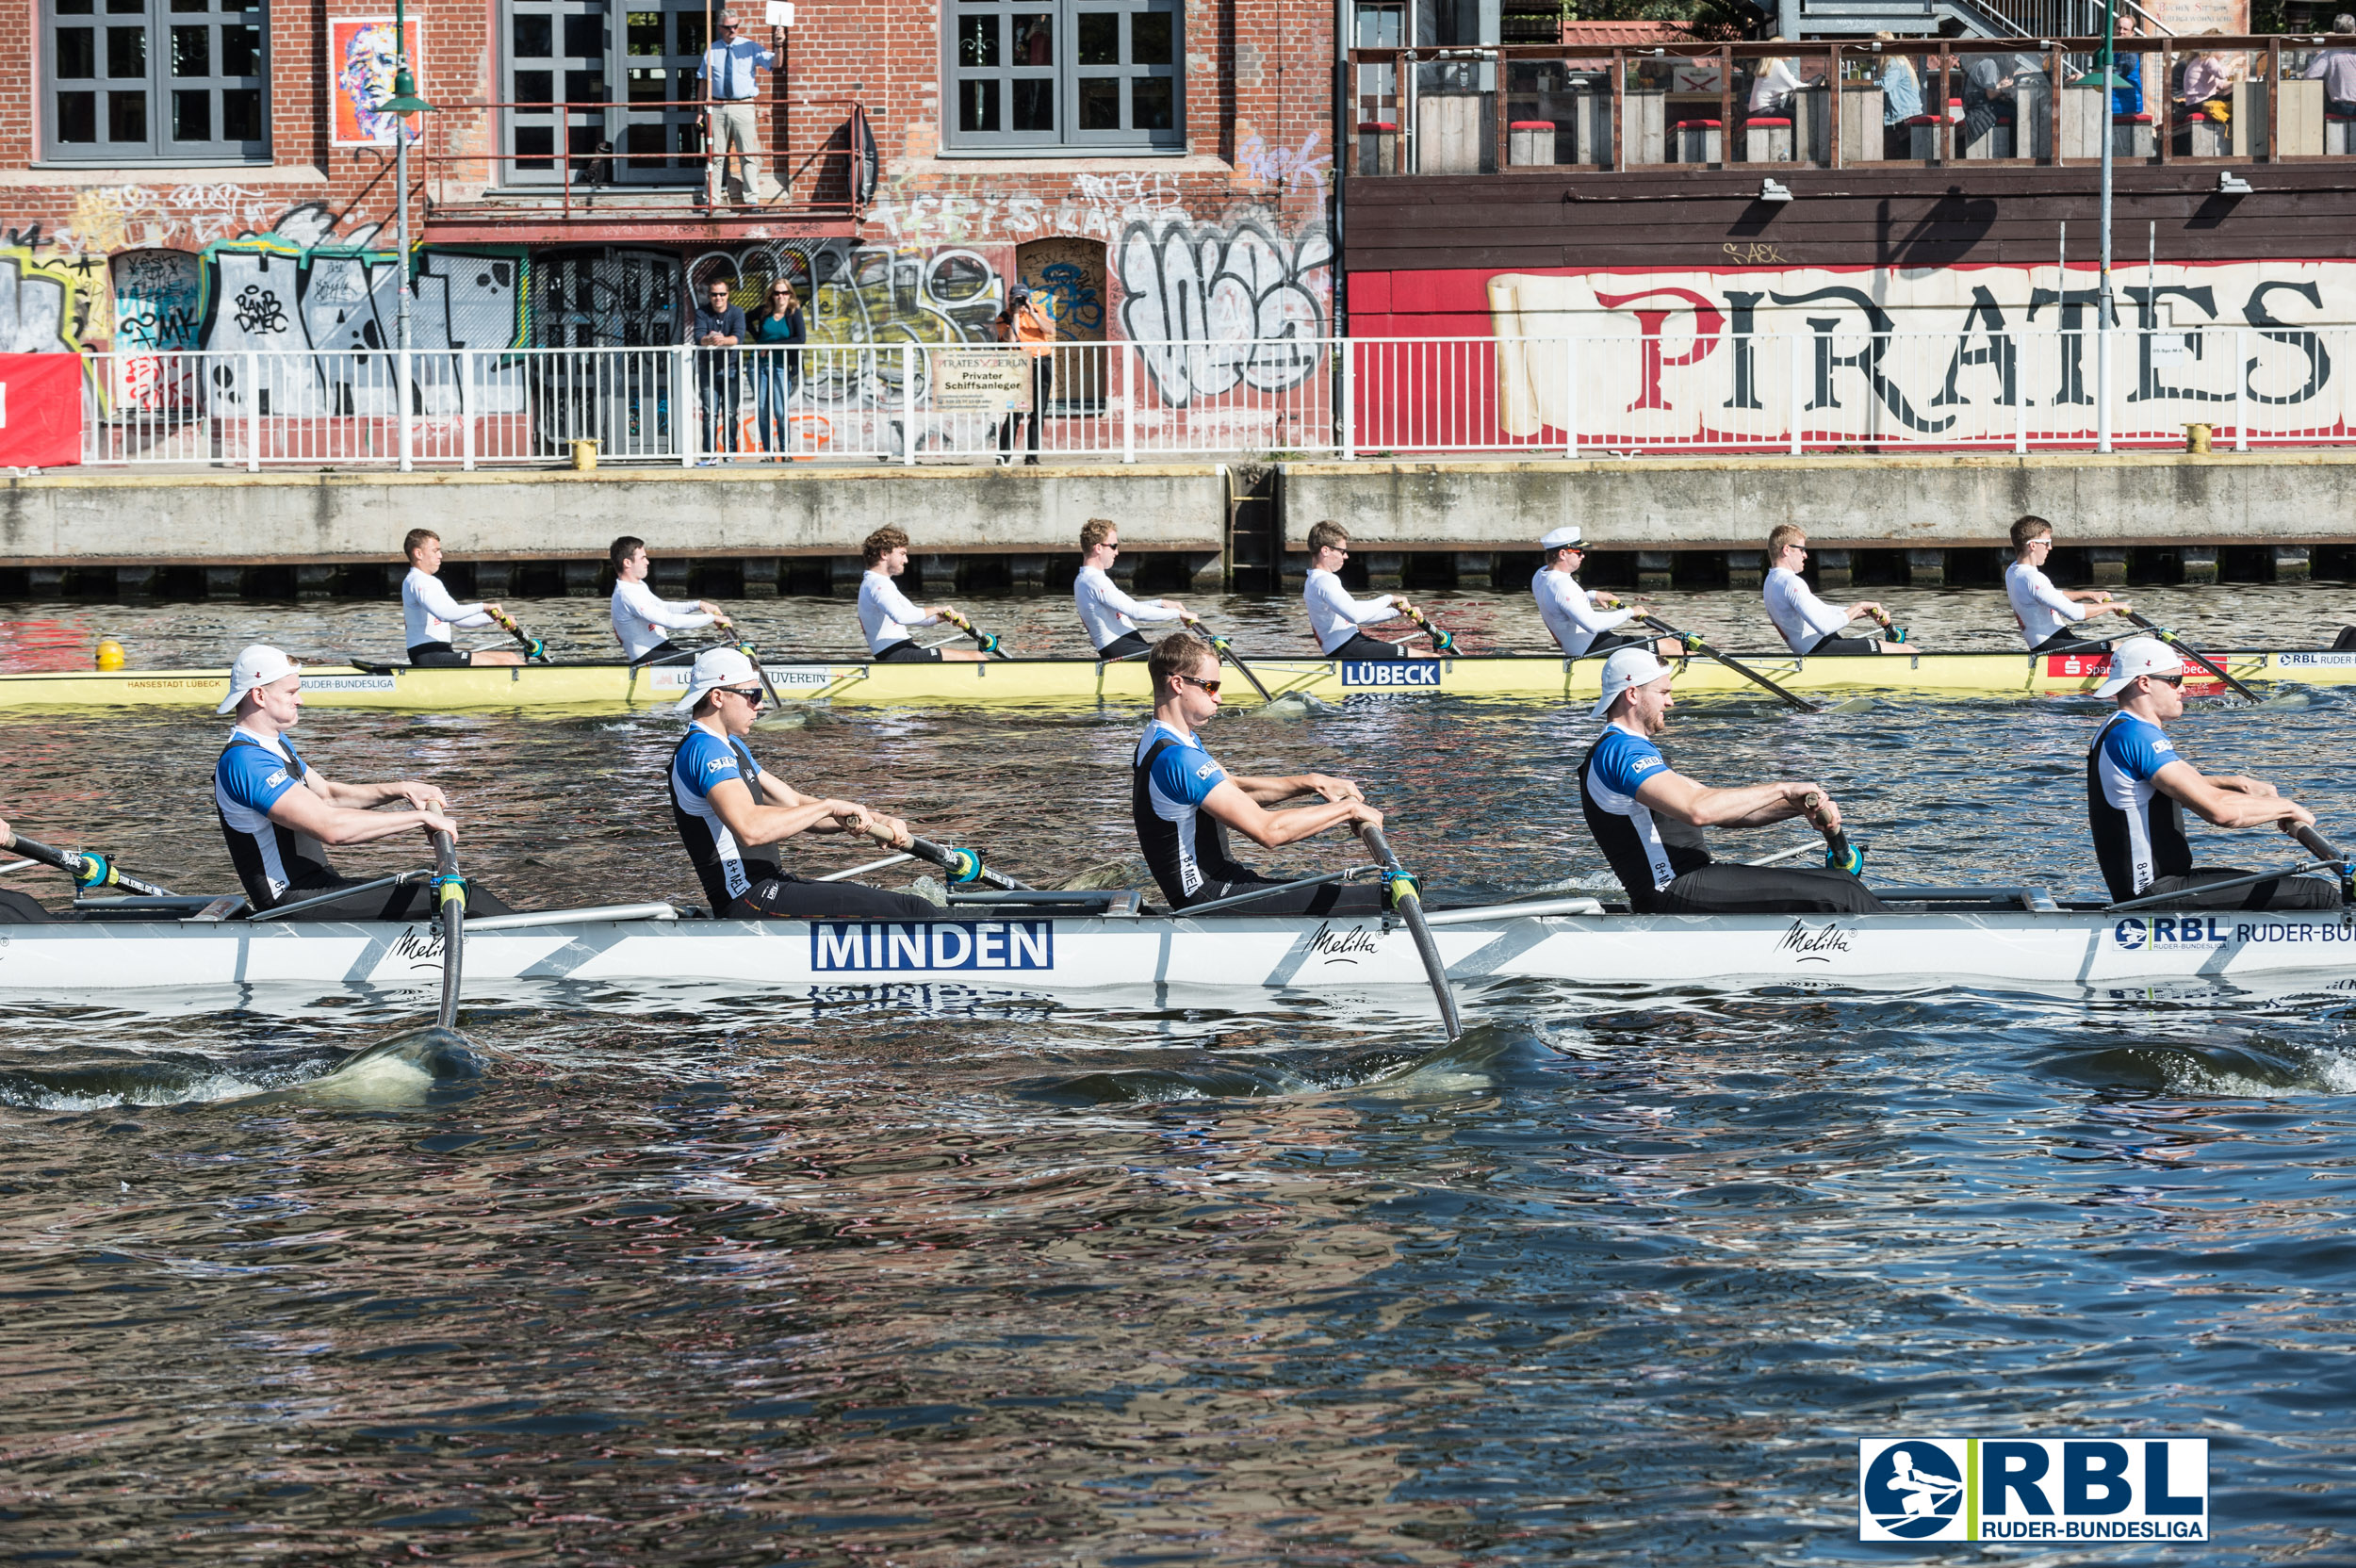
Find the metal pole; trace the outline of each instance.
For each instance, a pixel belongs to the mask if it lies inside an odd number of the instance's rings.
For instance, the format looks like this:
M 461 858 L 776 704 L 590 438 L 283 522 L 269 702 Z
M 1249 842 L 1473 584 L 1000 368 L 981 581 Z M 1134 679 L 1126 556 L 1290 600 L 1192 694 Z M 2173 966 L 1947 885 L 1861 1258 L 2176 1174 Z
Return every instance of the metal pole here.
M 903 346 L 902 363 L 903 376 L 903 414 L 904 466 L 913 466 L 916 463 L 916 346 L 911 342 Z M 1024 374 L 1028 376 L 1029 367 L 1027 357 L 1023 365 Z M 1039 416 L 1039 411 L 1034 409 L 1031 416 L 1035 421 Z
M 1579 454 L 1579 442 L 1578 431 L 1579 403 L 1579 343 L 1574 332 L 1565 338 L 1565 367 L 1566 378 L 1564 421 L 1564 446 L 1566 458 L 1577 459 Z
M 2100 67 L 2102 99 L 2100 123 L 2103 133 L 2101 145 L 2097 383 L 2097 452 L 2112 451 L 2111 397 L 2112 329 L 2117 325 L 2112 278 L 2113 240 L 2113 179 L 2115 137 L 2111 118 L 2115 75 L 2115 0 L 2104 0 L 2102 45 Z
M 1122 462 L 1130 464 L 1136 463 L 1136 400 L 1139 379 L 1136 374 L 1136 347 L 1134 342 L 1125 342 L 1121 347 L 1122 417 Z
M 244 353 L 245 384 L 248 422 L 248 472 L 258 472 L 260 468 L 262 428 L 262 394 L 258 353 L 249 350 Z
M 1354 338 L 1344 338 L 1341 342 L 1341 386 L 1340 457 L 1342 461 L 1355 461 L 1357 441 L 1355 419 L 1355 369 Z
M 462 467 L 464 471 L 473 471 L 476 464 L 476 433 L 475 353 L 470 348 L 460 351 L 459 359 L 459 398 L 462 431 Z

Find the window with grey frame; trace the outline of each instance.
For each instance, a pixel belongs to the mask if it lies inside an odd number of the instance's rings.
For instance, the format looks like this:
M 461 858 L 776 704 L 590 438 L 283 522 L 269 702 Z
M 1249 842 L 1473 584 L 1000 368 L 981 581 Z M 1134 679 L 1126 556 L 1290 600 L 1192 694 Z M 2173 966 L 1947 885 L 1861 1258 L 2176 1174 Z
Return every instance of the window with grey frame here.
M 270 155 L 267 80 L 267 12 L 262 0 L 41 0 L 43 85 L 42 156 L 53 161 L 104 163 L 268 161 Z
M 954 149 L 1112 147 L 1183 150 L 1183 11 L 1178 0 L 941 0 L 949 90 L 944 113 L 946 145 Z

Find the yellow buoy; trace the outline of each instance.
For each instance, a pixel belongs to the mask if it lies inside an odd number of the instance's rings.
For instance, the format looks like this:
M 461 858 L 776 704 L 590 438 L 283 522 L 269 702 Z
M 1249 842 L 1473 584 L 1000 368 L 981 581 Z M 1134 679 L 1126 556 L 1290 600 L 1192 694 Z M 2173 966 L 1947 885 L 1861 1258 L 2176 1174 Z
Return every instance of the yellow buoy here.
M 124 668 L 125 657 L 123 647 L 111 638 L 100 640 L 95 648 L 95 668 L 101 671 L 117 671 Z

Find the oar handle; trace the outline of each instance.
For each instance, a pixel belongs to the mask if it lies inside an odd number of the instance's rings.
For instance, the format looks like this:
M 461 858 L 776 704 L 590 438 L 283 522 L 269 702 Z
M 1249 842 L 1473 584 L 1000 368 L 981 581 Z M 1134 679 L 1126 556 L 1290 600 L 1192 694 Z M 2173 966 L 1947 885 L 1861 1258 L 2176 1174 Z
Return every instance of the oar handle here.
M 1028 890 L 1028 885 L 1005 874 L 994 871 L 987 865 L 980 851 L 968 847 L 944 845 L 910 834 L 907 851 L 942 870 L 952 887 L 977 883 L 1006 890 Z M 886 845 L 894 845 L 893 835 L 872 822 L 866 830 L 870 837 Z
M 1435 651 L 1445 655 L 1455 652 L 1455 633 L 1437 627 L 1421 609 L 1409 606 L 1405 612 L 1409 619 L 1425 631 L 1431 638 Z
M 2320 861 L 2335 865 L 2346 865 L 2348 858 L 2340 848 L 2313 826 L 2301 824 L 2290 827 L 2291 836 Z
M 546 662 L 546 640 L 528 635 L 512 616 L 501 611 L 493 613 L 493 621 L 523 646 L 528 659 Z
M 11 832 L 4 847 L 64 873 L 73 878 L 79 891 L 105 886 L 119 886 L 137 895 L 155 897 L 176 896 L 170 890 L 125 874 L 104 855 L 81 851 L 64 851 Z
M 1861 874 L 1864 859 L 1863 854 L 1853 844 L 1844 829 L 1827 826 L 1818 816 L 1827 802 L 1822 792 L 1810 791 L 1802 798 L 1803 814 L 1825 836 L 1826 845 L 1825 865 L 1831 869 L 1845 871 L 1854 875 Z

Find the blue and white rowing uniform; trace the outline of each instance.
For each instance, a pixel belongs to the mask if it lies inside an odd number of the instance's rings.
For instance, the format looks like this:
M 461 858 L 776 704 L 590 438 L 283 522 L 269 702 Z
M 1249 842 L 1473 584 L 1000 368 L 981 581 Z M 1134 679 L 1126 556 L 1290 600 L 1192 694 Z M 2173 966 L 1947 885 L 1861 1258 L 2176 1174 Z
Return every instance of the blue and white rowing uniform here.
M 1544 623 L 1564 653 L 1575 658 L 1628 645 L 1632 640 L 1625 637 L 1608 637 L 1602 649 L 1595 643 L 1634 617 L 1634 609 L 1604 610 L 1597 605 L 1593 595 L 1581 587 L 1573 574 L 1544 566 L 1532 577 L 1531 589 Z
M 283 735 L 265 738 L 241 727 L 235 728 L 215 767 L 216 807 L 230 858 L 252 907 L 258 911 L 275 906 L 290 887 L 332 885 L 335 878 L 319 840 L 270 820 L 269 811 L 289 790 L 301 787 L 307 769 L 290 739 Z
M 463 605 L 455 601 L 437 576 L 413 566 L 403 580 L 401 591 L 407 647 L 414 664 L 420 649 L 430 656 L 451 651 L 454 629 L 471 629 L 492 624 L 491 618 L 481 603 Z
M 2124 900 L 2143 893 L 2157 878 L 2188 875 L 2195 869 L 2179 803 L 2152 782 L 2163 767 L 2181 759 L 2159 725 L 2122 710 L 2106 722 L 2090 746 L 2087 760 L 2087 792 L 2090 825 L 2099 863 L 2114 899 Z
M 1178 621 L 1182 612 L 1165 607 L 1160 601 L 1140 602 L 1123 592 L 1102 567 L 1082 567 L 1074 581 L 1075 603 L 1091 643 L 1101 656 L 1118 657 L 1145 650 L 1149 645 L 1138 630 L 1138 625 Z
M 1164 720 L 1153 720 L 1138 743 L 1133 760 L 1133 818 L 1145 860 L 1172 908 L 1222 896 L 1229 884 L 1252 884 L 1261 880 L 1253 870 L 1234 860 L 1228 850 L 1225 825 L 1201 808 L 1227 774 L 1194 735 L 1183 735 Z
M 1850 621 L 1844 610 L 1826 604 L 1808 587 L 1802 577 L 1788 568 L 1776 567 L 1767 573 L 1762 591 L 1768 614 L 1792 653 L 1804 655 L 1830 650 L 1822 646 Z
M 1307 576 L 1303 597 L 1313 631 L 1325 656 L 1359 659 L 1394 659 L 1402 657 L 1396 645 L 1365 636 L 1358 628 L 1395 617 L 1397 597 L 1385 595 L 1362 602 L 1351 597 L 1334 572 L 1313 568 Z
M 764 804 L 761 768 L 742 742 L 714 734 L 700 724 L 691 723 L 675 752 L 669 772 L 669 796 L 676 825 L 716 916 L 726 914 L 732 902 L 748 894 L 757 883 L 782 875 L 781 867 L 770 856 L 749 860 L 709 800 L 712 788 L 731 778 L 746 783 L 756 804 Z
M 882 659 L 921 657 L 924 653 L 914 642 L 911 628 L 939 624 L 941 616 L 929 614 L 907 598 L 891 577 L 878 569 L 870 569 L 863 576 L 858 600 L 858 614 L 872 656 Z
M 2087 617 L 2084 607 L 2054 587 L 2044 572 L 2023 561 L 2016 561 L 2005 569 L 2004 580 L 2008 601 L 2021 626 L 2025 645 L 2033 651 L 2060 632 Z
M 1579 768 L 1581 807 L 1588 826 L 1639 913 L 1654 912 L 1658 895 L 1679 876 L 1713 862 L 1700 828 L 1654 812 L 1636 797 L 1645 780 L 1670 771 L 1661 753 L 1651 740 L 1614 724 L 1605 727 Z

